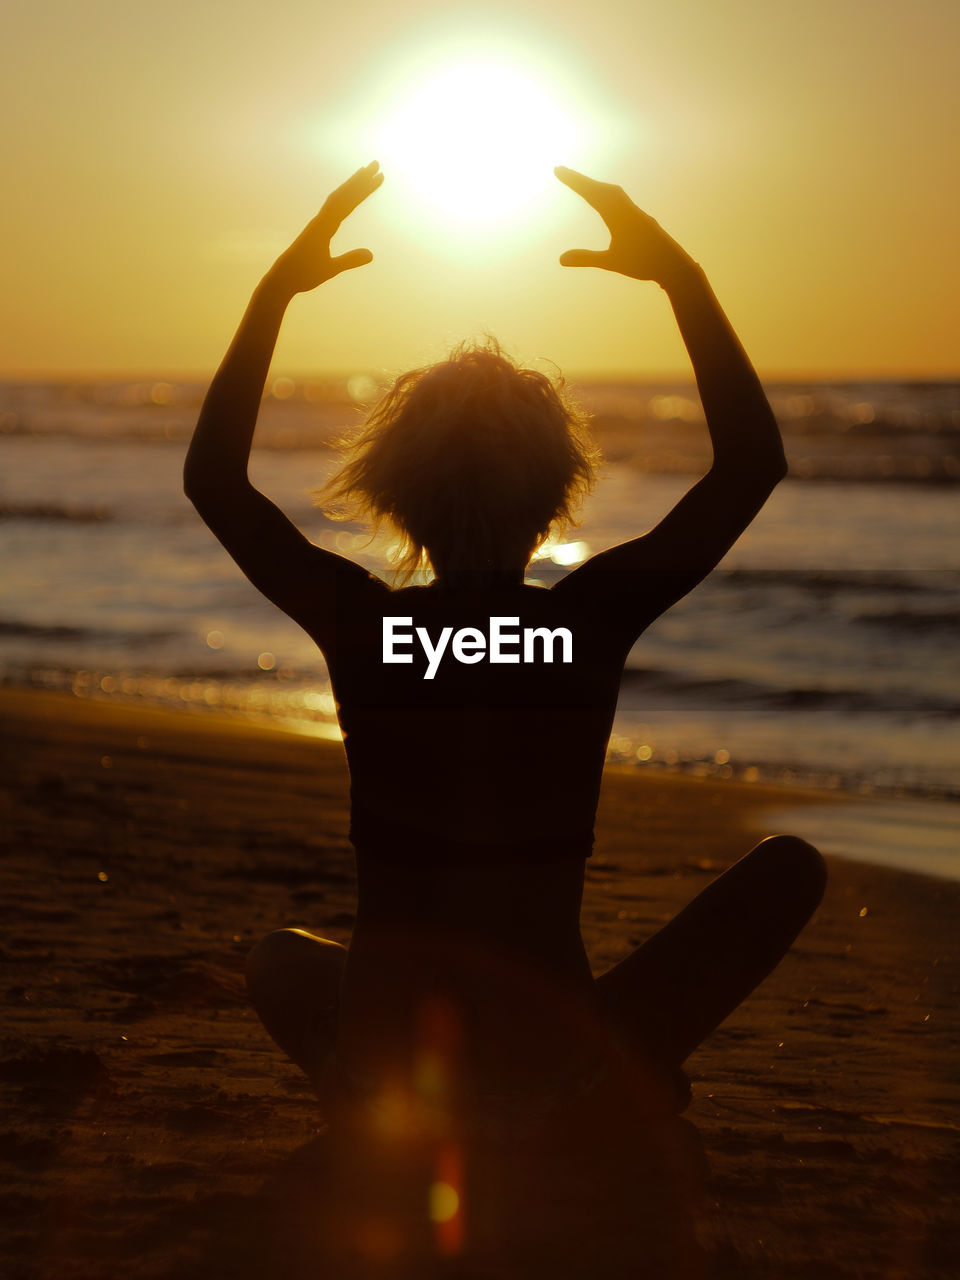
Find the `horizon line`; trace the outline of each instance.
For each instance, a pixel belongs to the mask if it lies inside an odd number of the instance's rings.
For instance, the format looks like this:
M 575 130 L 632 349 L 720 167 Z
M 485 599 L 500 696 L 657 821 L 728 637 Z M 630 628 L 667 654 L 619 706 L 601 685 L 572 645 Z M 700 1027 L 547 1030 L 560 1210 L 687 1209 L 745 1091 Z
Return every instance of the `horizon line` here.
M 0 371 L 0 383 L 96 383 L 100 382 L 155 383 L 210 383 L 216 371 L 146 371 L 142 370 L 60 369 L 54 370 Z M 899 382 L 960 382 L 960 367 L 954 370 L 896 370 L 892 371 L 834 370 L 756 370 L 761 382 L 779 383 L 802 382 L 840 383 Z M 656 371 L 590 371 L 562 372 L 566 383 L 648 383 L 679 382 L 695 384 L 694 372 L 688 370 Z M 283 369 L 269 371 L 268 381 L 286 377 L 295 382 L 340 382 L 357 376 L 384 377 L 391 382 L 397 374 L 372 367 L 353 366 L 347 369 L 302 371 Z

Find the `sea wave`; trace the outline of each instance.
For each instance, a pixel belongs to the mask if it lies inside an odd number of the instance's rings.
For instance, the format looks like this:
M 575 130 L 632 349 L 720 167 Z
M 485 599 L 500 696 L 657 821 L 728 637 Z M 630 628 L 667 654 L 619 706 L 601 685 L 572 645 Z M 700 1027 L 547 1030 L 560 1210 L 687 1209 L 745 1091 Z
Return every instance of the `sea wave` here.
M 629 665 L 624 669 L 621 684 L 630 693 L 643 695 L 645 708 L 679 710 L 692 707 L 728 708 L 742 710 L 824 710 L 836 714 L 865 714 L 904 715 L 939 719 L 960 716 L 960 700 L 946 696 L 931 696 L 913 689 L 887 687 L 880 691 L 862 688 L 806 685 L 781 688 L 758 680 L 726 677 L 710 678 L 697 673 Z
M 857 614 L 856 621 L 861 624 L 887 628 L 891 630 L 910 634 L 935 632 L 947 635 L 956 635 L 960 641 L 960 612 L 949 612 L 915 611 L 903 609 L 884 612 Z
M 960 571 L 937 569 L 907 571 L 879 569 L 854 570 L 806 569 L 744 567 L 715 570 L 710 580 L 716 585 L 787 587 L 819 595 L 847 595 L 851 593 L 869 593 L 912 594 L 935 590 L 956 591 L 960 586 Z
M 16 618 L 0 618 L 0 637 L 41 641 L 82 641 L 124 647 L 152 646 L 159 642 L 179 639 L 181 632 L 167 628 L 121 630 L 57 623 L 38 623 Z
M 0 619 L 0 636 L 5 636 L 46 640 L 70 640 L 102 638 L 104 633 L 94 628 L 62 624 L 43 625 L 17 620 Z
M 23 503 L 0 501 L 0 520 L 59 521 L 67 521 L 81 523 L 97 523 L 114 519 L 115 511 L 103 506 L 68 506 L 52 502 L 30 503 Z
M 795 479 L 945 485 L 960 484 L 960 381 L 923 382 L 767 382 L 767 390 L 784 435 L 791 474 Z M 106 380 L 81 383 L 54 380 L 34 383 L 0 382 L 0 436 L 62 436 L 146 445 L 183 444 L 190 436 L 207 385 L 199 382 Z M 653 474 L 700 474 L 710 463 L 710 445 L 697 392 L 691 382 L 571 382 L 571 386 L 589 412 L 607 459 Z M 277 377 L 266 388 L 258 424 L 256 449 L 280 452 L 329 449 L 343 433 L 358 425 L 365 410 L 383 388 L 382 381 L 365 373 L 324 379 Z

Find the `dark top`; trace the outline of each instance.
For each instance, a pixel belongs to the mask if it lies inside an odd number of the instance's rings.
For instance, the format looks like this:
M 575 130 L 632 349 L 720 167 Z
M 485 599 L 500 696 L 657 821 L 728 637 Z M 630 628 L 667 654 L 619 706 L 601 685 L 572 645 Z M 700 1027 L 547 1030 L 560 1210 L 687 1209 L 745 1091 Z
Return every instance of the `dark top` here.
M 396 590 L 347 561 L 336 585 L 335 623 L 324 644 L 351 776 L 351 839 L 359 853 L 398 862 L 548 861 L 589 856 L 606 748 L 615 712 L 622 669 L 631 645 L 659 608 L 646 615 L 641 601 L 596 558 L 547 587 L 491 581 L 460 591 L 436 583 Z M 491 661 L 491 618 L 517 619 L 502 629 L 517 639 L 502 645 L 502 654 L 518 657 L 518 662 Z M 409 655 L 410 663 L 384 663 L 383 617 L 410 619 L 396 625 L 395 653 Z M 427 654 L 415 630 L 425 628 L 431 648 L 450 627 L 446 647 L 429 680 Z M 549 641 L 534 634 L 525 647 L 524 630 L 568 631 L 566 652 L 562 632 Z M 455 650 L 455 633 L 471 627 L 481 635 L 467 634 Z

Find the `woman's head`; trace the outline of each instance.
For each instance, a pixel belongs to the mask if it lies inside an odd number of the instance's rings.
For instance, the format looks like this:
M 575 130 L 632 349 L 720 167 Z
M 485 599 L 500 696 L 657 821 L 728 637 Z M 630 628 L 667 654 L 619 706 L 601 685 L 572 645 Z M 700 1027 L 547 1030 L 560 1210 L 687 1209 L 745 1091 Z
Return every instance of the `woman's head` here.
M 318 501 L 334 514 L 388 522 L 401 536 L 405 548 L 400 567 L 411 573 L 427 555 L 436 570 L 522 567 L 553 526 L 571 524 L 574 511 L 592 484 L 599 455 L 586 432 L 587 415 L 567 397 L 562 379 L 555 382 L 537 371 L 518 367 L 490 337 L 482 344 L 460 344 L 446 361 L 402 374 L 377 402 L 360 434 L 350 443 L 346 463 L 319 492 Z

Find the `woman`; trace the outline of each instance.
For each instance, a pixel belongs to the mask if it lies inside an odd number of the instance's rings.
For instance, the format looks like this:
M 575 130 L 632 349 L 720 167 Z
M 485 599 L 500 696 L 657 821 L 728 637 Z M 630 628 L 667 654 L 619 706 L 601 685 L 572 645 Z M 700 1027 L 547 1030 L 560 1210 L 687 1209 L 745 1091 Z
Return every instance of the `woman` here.
M 607 269 L 665 289 L 693 364 L 714 450 L 713 466 L 652 531 L 590 559 L 549 588 L 524 585 L 524 567 L 549 531 L 591 482 L 591 455 L 576 411 L 545 377 L 506 361 L 493 344 L 458 350 L 448 362 L 403 377 L 378 406 L 352 460 L 331 491 L 392 524 L 406 540 L 408 568 L 429 561 L 434 581 L 393 590 L 359 566 L 312 544 L 247 480 L 247 461 L 262 391 L 284 311 L 293 296 L 373 259 L 365 248 L 331 257 L 330 239 L 350 212 L 383 182 L 375 162 L 348 178 L 263 278 L 205 400 L 185 466 L 185 490 L 203 518 L 256 587 L 310 633 L 327 659 L 349 762 L 359 902 L 350 950 L 301 930 L 278 930 L 253 950 L 247 970 L 250 994 L 267 1031 L 308 1074 L 332 1108 L 349 1099 L 382 1114 L 453 1116 L 461 1124 L 526 1124 L 595 1090 L 614 1056 L 629 1051 L 656 1106 L 679 1112 L 687 1102 L 684 1060 L 776 965 L 821 899 L 825 872 L 820 854 L 798 838 L 770 836 L 704 891 L 672 922 L 597 981 L 591 973 L 578 925 L 603 761 L 624 660 L 643 629 L 713 570 L 786 472 L 779 430 L 758 380 L 697 263 L 618 188 L 559 167 L 556 177 L 598 211 L 611 235 L 607 250 L 565 252 L 561 265 Z

